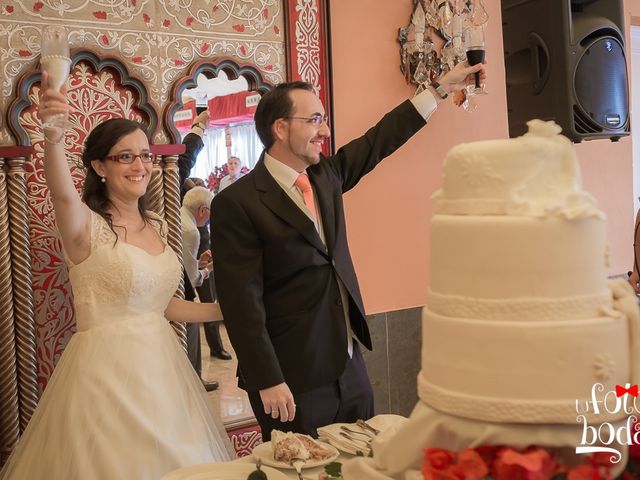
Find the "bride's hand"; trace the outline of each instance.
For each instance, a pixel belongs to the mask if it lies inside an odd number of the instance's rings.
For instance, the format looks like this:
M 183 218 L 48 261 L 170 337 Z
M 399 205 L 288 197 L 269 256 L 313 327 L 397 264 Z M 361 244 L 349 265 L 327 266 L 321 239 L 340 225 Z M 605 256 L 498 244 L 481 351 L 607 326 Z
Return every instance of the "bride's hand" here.
M 48 84 L 48 73 L 44 70 L 42 73 L 40 97 L 38 111 L 38 115 L 44 123 L 56 115 L 63 115 L 65 124 L 68 119 L 70 108 L 66 95 L 67 91 L 66 86 L 63 86 L 60 91 L 50 88 Z M 47 127 L 45 132 L 56 136 L 63 133 L 63 129 L 59 127 Z

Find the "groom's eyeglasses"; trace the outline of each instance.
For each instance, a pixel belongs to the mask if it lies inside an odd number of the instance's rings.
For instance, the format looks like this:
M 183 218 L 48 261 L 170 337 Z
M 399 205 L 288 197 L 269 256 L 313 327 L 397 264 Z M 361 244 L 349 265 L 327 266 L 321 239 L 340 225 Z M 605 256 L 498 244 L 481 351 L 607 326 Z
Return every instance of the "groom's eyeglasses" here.
M 135 154 L 126 152 L 124 153 L 107 156 L 104 158 L 107 160 L 114 161 L 120 163 L 126 164 L 130 164 L 134 162 L 136 158 L 140 158 L 143 163 L 152 163 L 155 159 L 155 154 L 148 152 L 144 152 L 140 154 Z
M 303 120 L 307 123 L 315 126 L 319 126 L 323 124 L 328 124 L 329 118 L 327 114 L 318 114 L 313 115 L 309 117 L 299 117 L 295 116 L 281 117 L 287 119 L 292 119 Z

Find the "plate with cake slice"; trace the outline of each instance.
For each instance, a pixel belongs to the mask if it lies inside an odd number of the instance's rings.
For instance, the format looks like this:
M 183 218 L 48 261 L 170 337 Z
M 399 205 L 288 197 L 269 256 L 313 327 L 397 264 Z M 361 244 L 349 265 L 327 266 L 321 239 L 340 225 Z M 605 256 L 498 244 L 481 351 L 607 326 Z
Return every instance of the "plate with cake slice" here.
M 261 459 L 263 464 L 282 469 L 292 469 L 296 468 L 291 464 L 295 460 L 301 460 L 305 462 L 302 468 L 312 468 L 325 465 L 336 459 L 339 455 L 339 451 L 331 445 L 314 439 L 307 435 L 289 432 L 285 433 L 277 430 L 272 430 L 272 440 L 259 445 L 255 447 L 252 453 L 256 459 Z

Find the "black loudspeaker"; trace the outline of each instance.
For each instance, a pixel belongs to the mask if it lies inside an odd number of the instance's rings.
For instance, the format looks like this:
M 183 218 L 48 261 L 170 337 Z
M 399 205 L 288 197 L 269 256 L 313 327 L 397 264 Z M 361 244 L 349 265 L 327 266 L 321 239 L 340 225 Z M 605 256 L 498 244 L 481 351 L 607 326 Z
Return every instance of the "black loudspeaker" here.
M 521 135 L 527 131 L 526 122 L 532 119 L 553 120 L 561 126 L 565 135 L 575 142 L 592 139 L 607 138 L 616 141 L 630 133 L 628 76 L 626 62 L 623 0 L 502 0 L 502 13 L 509 127 L 510 137 Z

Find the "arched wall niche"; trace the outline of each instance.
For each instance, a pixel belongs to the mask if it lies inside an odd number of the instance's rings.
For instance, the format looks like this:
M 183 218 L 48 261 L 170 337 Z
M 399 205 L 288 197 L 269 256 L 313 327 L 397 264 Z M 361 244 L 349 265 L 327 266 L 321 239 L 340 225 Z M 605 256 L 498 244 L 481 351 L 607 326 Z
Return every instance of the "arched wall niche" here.
M 79 66 L 84 64 L 91 70 L 92 76 L 98 78 L 100 73 L 109 72 L 120 89 L 130 92 L 133 96 L 131 107 L 139 116 L 145 126 L 149 138 L 158 129 L 158 116 L 157 109 L 152 105 L 144 83 L 130 74 L 126 66 L 117 57 L 102 57 L 89 50 L 74 50 L 71 54 L 71 72 L 70 76 L 77 75 L 85 76 L 89 73 L 85 66 L 84 72 L 79 73 Z M 16 89 L 16 96 L 9 106 L 8 111 L 8 128 L 16 140 L 17 145 L 32 145 L 32 141 L 20 120 L 26 110 L 33 106 L 35 100 L 31 96 L 33 86 L 41 82 L 41 70 L 35 70 L 21 77 Z
M 262 95 L 272 89 L 273 85 L 265 81 L 262 77 L 261 73 L 254 67 L 250 65 L 239 65 L 231 59 L 221 59 L 220 61 L 214 62 L 198 62 L 193 65 L 186 76 L 175 83 L 172 89 L 169 103 L 164 112 L 163 119 L 164 128 L 169 134 L 171 143 L 180 143 L 180 134 L 174 125 L 173 119 L 175 114 L 182 106 L 182 93 L 185 89 L 195 87 L 197 83 L 198 76 L 201 74 L 210 79 L 218 76 L 222 70 L 230 80 L 235 80 L 241 77 L 245 78 L 248 84 L 248 91 L 257 91 Z

